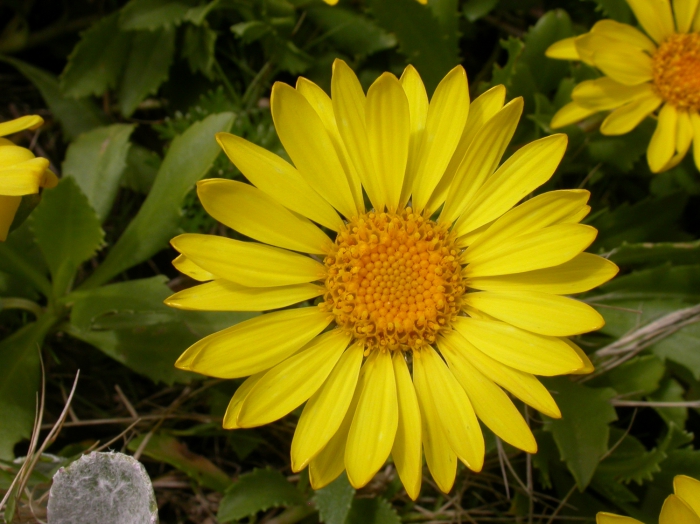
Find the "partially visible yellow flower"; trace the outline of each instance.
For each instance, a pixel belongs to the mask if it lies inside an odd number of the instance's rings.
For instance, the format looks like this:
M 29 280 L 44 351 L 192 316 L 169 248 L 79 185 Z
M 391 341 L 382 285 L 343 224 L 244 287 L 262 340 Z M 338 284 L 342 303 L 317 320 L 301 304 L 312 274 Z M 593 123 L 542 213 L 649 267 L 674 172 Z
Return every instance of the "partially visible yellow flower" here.
M 48 169 L 49 161 L 44 158 L 37 158 L 30 150 L 16 145 L 8 139 L 0 138 L 0 242 L 7 238 L 9 230 L 21 201 L 22 196 L 38 193 L 40 188 L 50 188 L 55 186 L 59 179 Z M 7 136 L 28 129 L 35 129 L 43 124 L 43 119 L 35 115 L 29 115 L 8 122 L 0 123 L 0 137 Z
M 596 23 L 589 33 L 559 41 L 548 48 L 546 55 L 551 58 L 582 61 L 597 68 L 605 74 L 602 78 L 582 82 L 573 89 L 572 101 L 554 115 L 550 126 L 555 129 L 577 122 L 599 111 L 611 111 L 602 123 L 600 130 L 604 135 L 619 135 L 627 133 L 658 109 L 658 123 L 647 150 L 647 159 L 652 172 L 658 173 L 676 166 L 684 157 L 693 142 L 695 164 L 700 169 L 700 14 L 697 1 L 673 0 L 673 10 L 669 0 L 626 0 L 646 34 L 629 25 L 610 20 L 603 20 Z
M 273 311 L 199 340 L 177 360 L 177 367 L 221 378 L 249 377 L 234 394 L 222 424 L 228 429 L 255 427 L 275 421 L 305 403 L 291 446 L 292 470 L 308 468 L 312 487 L 320 489 L 346 470 L 352 486 L 364 487 L 390 456 L 410 497 L 417 498 L 422 480 L 422 451 L 438 487 L 447 493 L 454 483 L 458 459 L 475 472 L 483 468 L 485 444 L 477 417 L 503 440 L 531 454 L 538 446 L 525 419 L 504 390 L 550 417 L 561 417 L 555 401 L 536 377 L 591 372 L 591 361 L 568 337 L 601 328 L 604 319 L 589 305 L 564 296 L 587 291 L 613 277 L 618 267 L 601 257 L 583 252 L 596 237 L 596 229 L 579 223 L 589 211 L 587 190 L 551 191 L 517 204 L 552 176 L 566 150 L 566 135 L 547 136 L 522 147 L 498 167 L 523 111 L 520 97 L 504 105 L 505 87 L 496 86 L 470 103 L 466 73 L 460 65 L 447 74 L 430 100 L 415 68 L 408 66 L 400 79 L 386 72 L 365 93 L 355 73 L 339 59 L 333 65 L 330 97 L 313 82 L 299 77 L 295 88 L 278 82 L 272 88 L 271 110 L 277 133 L 293 164 L 237 136 L 221 132 L 216 138 L 229 157 L 252 184 L 211 178 L 198 183 L 198 195 L 209 215 L 257 243 L 210 235 L 184 234 L 171 241 L 181 254 L 174 263 L 179 270 L 205 283 L 177 293 L 165 302 L 173 307 L 198 310 Z
M 700 524 L 700 481 L 684 475 L 679 475 L 674 478 L 674 494 L 670 495 L 664 502 L 659 518 L 659 524 Z M 597 524 L 644 524 L 636 519 L 604 512 L 597 513 Z

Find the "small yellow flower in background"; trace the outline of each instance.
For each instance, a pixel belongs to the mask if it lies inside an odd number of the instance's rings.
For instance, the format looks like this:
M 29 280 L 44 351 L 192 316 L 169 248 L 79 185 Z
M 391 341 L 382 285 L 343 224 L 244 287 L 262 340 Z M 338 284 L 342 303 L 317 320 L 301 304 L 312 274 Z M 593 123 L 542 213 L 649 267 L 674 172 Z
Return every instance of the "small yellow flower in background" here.
M 659 524 L 700 524 L 700 481 L 684 475 L 679 475 L 674 478 L 674 494 L 670 495 L 664 502 L 659 518 Z M 608 513 L 600 512 L 596 518 L 597 524 L 644 524 L 633 518 Z
M 673 0 L 673 8 L 668 0 L 626 0 L 647 35 L 634 27 L 611 20 L 604 20 L 595 24 L 589 33 L 557 42 L 545 52 L 551 58 L 582 61 L 599 69 L 605 76 L 601 78 L 582 82 L 574 88 L 571 102 L 556 113 L 551 122 L 552 128 L 559 128 L 579 121 L 599 111 L 612 111 L 601 124 L 600 132 L 606 135 L 621 135 L 629 132 L 659 108 L 657 126 L 647 150 L 648 163 L 652 172 L 658 173 L 676 166 L 684 157 L 693 143 L 694 162 L 700 170 L 700 29 L 700 11 L 696 0 Z
M 566 135 L 549 136 L 526 145 L 498 167 L 524 108 L 520 97 L 504 105 L 505 87 L 497 86 L 470 103 L 466 71 L 459 65 L 442 80 L 430 101 L 416 69 L 407 67 L 400 79 L 384 72 L 365 93 L 353 71 L 339 59 L 333 64 L 332 98 L 311 81 L 300 77 L 295 88 L 277 82 L 272 89 L 271 108 L 276 130 L 294 165 L 235 135 L 220 133 L 216 139 L 251 184 L 213 178 L 198 183 L 198 197 L 212 217 L 258 243 L 200 234 L 184 234 L 171 241 L 181 255 L 173 262 L 179 270 L 204 283 L 173 295 L 165 303 L 177 308 L 197 310 L 267 311 L 315 299 L 318 305 L 287 309 L 253 318 L 196 342 L 176 361 L 179 368 L 221 378 L 250 377 L 236 390 L 224 418 L 225 428 L 249 428 L 273 422 L 305 403 L 291 446 L 292 470 L 308 468 L 312 487 L 321 489 L 345 470 L 353 487 L 366 486 L 390 455 L 409 496 L 417 498 L 422 481 L 422 449 L 436 484 L 447 493 L 454 483 L 458 459 L 476 472 L 484 465 L 484 441 L 477 417 L 507 443 L 533 454 L 538 447 L 527 423 L 504 390 L 550 417 L 561 417 L 553 398 L 535 376 L 591 372 L 592 365 L 581 349 L 565 337 L 601 328 L 604 319 L 587 304 L 561 296 L 586 291 L 614 277 L 618 267 L 601 257 L 583 252 L 596 237 L 596 229 L 578 223 L 589 211 L 587 190 L 552 191 L 515 205 L 552 176 L 566 150 Z M 365 208 L 363 189 L 373 208 Z M 313 221 L 333 233 L 332 240 Z
M 28 149 L 17 146 L 8 139 L 0 138 L 0 242 L 7 238 L 9 230 L 21 201 L 22 196 L 39 193 L 40 188 L 48 188 L 55 187 L 58 181 L 57 177 L 48 169 L 49 161 L 44 158 L 38 158 Z M 28 129 L 35 129 L 43 124 L 43 119 L 35 115 L 28 115 L 8 122 L 0 123 L 0 137 L 7 136 Z

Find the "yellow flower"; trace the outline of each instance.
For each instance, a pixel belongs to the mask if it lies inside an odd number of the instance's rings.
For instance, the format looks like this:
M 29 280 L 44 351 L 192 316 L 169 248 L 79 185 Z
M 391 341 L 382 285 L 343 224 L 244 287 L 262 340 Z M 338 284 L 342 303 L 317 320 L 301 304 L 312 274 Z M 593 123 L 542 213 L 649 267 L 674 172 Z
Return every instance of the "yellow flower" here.
M 551 177 L 566 150 L 566 135 L 550 136 L 524 146 L 498 167 L 523 110 L 522 98 L 504 105 L 505 87 L 497 86 L 470 103 L 465 69 L 458 65 L 442 80 L 430 101 L 416 69 L 407 66 L 400 80 L 386 72 L 364 94 L 356 75 L 343 61 L 336 60 L 332 73 L 332 99 L 314 83 L 300 77 L 295 88 L 277 82 L 272 89 L 271 108 L 276 130 L 295 167 L 270 152 L 226 132 L 216 136 L 227 155 L 253 185 L 218 179 L 200 181 L 197 192 L 206 210 L 217 220 L 261 244 L 208 235 L 184 234 L 171 241 L 181 255 L 173 262 L 180 271 L 206 283 L 177 293 L 166 301 L 170 306 L 196 310 L 265 311 L 317 298 L 318 305 L 287 309 L 259 316 L 207 337 L 191 346 L 177 361 L 177 367 L 221 378 L 249 377 L 235 393 L 224 419 L 225 428 L 255 427 L 277 420 L 306 402 L 291 445 L 292 470 L 308 467 L 313 488 L 324 487 L 345 470 L 353 487 L 366 485 L 390 455 L 408 494 L 415 499 L 420 491 L 423 448 L 432 477 L 445 493 L 452 489 L 458 459 L 477 472 L 483 467 L 484 443 L 477 416 L 504 441 L 533 454 L 538 446 L 526 422 L 503 389 L 551 417 L 561 416 L 553 399 L 535 376 L 587 372 L 593 368 L 584 353 L 565 337 L 600 328 L 604 319 L 590 306 L 560 295 L 584 292 L 610 279 L 618 270 L 613 263 L 582 251 L 594 240 L 596 229 L 577 223 L 589 212 L 587 190 L 552 191 L 512 207 Z M 373 209 L 366 210 L 363 189 Z M 314 222 L 334 235 L 332 240 Z
M 30 150 L 17 146 L 8 139 L 0 138 L 0 237 L 0 241 L 4 241 L 7 237 L 9 230 L 21 201 L 22 196 L 38 193 L 41 187 L 50 188 L 56 186 L 58 179 L 48 168 L 50 163 L 44 158 L 37 158 Z M 0 137 L 7 136 L 28 129 L 35 129 L 43 124 L 43 119 L 35 115 L 28 115 L 8 122 L 0 123 Z
M 674 478 L 674 494 L 670 495 L 664 502 L 659 518 L 659 524 L 700 524 L 700 481 L 684 475 L 679 475 Z M 630 517 L 621 516 L 609 513 L 601 512 L 596 515 L 597 524 L 644 524 L 639 521 Z
M 604 135 L 621 135 L 629 132 L 660 107 L 657 126 L 647 150 L 647 158 L 651 170 L 656 173 L 672 168 L 682 160 L 693 142 L 695 164 L 700 169 L 700 32 L 700 10 L 696 9 L 698 2 L 688 0 L 674 0 L 672 9 L 669 0 L 626 0 L 647 35 L 631 26 L 610 20 L 603 20 L 595 24 L 589 33 L 576 37 L 564 39 L 552 45 L 545 54 L 552 58 L 582 61 L 599 69 L 606 75 L 598 79 L 581 82 L 572 92 L 572 102 L 560 109 L 552 119 L 551 126 L 556 129 L 579 121 L 599 111 L 611 111 L 602 123 L 600 130 Z

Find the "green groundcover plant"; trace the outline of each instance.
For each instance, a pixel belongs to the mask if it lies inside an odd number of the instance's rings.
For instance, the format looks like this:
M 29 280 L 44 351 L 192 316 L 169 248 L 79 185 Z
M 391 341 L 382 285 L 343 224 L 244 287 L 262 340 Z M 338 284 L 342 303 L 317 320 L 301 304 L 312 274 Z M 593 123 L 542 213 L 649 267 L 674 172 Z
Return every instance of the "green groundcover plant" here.
M 693 506 L 700 461 L 694 434 L 700 430 L 700 145 L 700 18 L 696 1 L 682 0 L 342 0 L 333 6 L 318 0 L 37 0 L 5 2 L 0 8 L 0 276 L 0 503 L 5 522 L 43 520 L 52 474 L 94 448 L 118 449 L 141 459 L 153 480 L 162 522 L 378 523 L 421 522 L 595 522 L 598 512 L 652 522 Z M 435 350 L 404 367 L 378 355 L 415 348 L 396 326 L 432 342 L 453 370 L 451 338 L 441 347 L 440 302 L 462 297 L 461 276 L 445 283 L 464 248 L 514 205 L 566 191 L 589 198 L 576 209 L 568 233 L 598 231 L 584 255 L 610 271 L 588 287 L 552 294 L 578 294 L 572 329 L 537 332 L 553 351 L 563 343 L 576 363 L 562 371 L 537 373 L 561 415 L 490 379 L 513 417 L 501 426 L 477 402 L 467 445 L 455 433 L 440 438 L 431 427 L 459 429 L 459 402 L 480 389 L 461 388 Z M 421 433 L 435 439 L 406 482 L 406 463 L 397 452 L 361 457 L 375 448 L 371 435 L 348 440 L 356 458 L 331 475 L 328 468 L 311 471 L 294 462 L 294 433 L 306 416 L 299 390 L 313 388 L 302 380 L 255 415 L 247 394 L 277 361 L 234 371 L 197 349 L 215 332 L 258 325 L 250 355 L 274 338 L 291 356 L 332 321 L 365 341 L 356 358 L 370 362 L 364 374 L 396 380 L 400 409 L 409 368 L 418 392 L 416 412 L 429 415 Z M 339 272 L 342 250 L 353 247 L 352 229 L 332 253 L 318 248 L 308 227 L 334 238 L 346 203 L 360 214 L 385 205 L 395 224 L 415 226 L 405 207 L 411 194 L 413 207 L 424 212 L 429 235 L 441 236 L 440 215 L 464 229 L 424 257 L 441 278 L 417 310 L 383 310 L 376 337 L 350 317 L 349 276 L 324 287 L 296 277 L 297 266 L 281 264 L 251 286 L 260 294 L 236 309 L 197 295 L 201 281 L 210 293 L 240 293 L 246 283 L 215 260 L 213 248 L 259 241 L 312 254 L 305 263 Z M 455 148 L 481 166 L 491 136 L 502 137 L 493 165 L 524 165 L 522 173 L 548 172 L 506 205 L 489 194 L 507 190 L 495 185 L 471 204 L 473 228 L 467 230 L 453 203 L 469 191 L 433 184 L 447 196 L 432 198 L 422 182 L 401 185 L 405 173 L 458 172 L 449 162 Z M 364 139 L 352 139 L 352 117 L 338 102 L 361 89 L 375 109 L 361 123 L 385 143 L 406 140 L 399 185 L 374 181 L 358 165 Z M 333 318 L 297 346 L 264 324 L 271 308 L 291 317 L 318 304 Z M 331 108 L 327 144 L 338 156 L 338 170 L 325 170 L 324 141 L 309 140 L 307 156 L 294 144 L 313 123 L 303 119 L 309 105 L 299 93 Z M 288 162 L 304 174 L 322 166 L 308 192 L 333 203 L 311 215 L 292 203 L 304 181 Z M 470 298 L 459 311 L 483 327 L 503 321 L 486 299 Z M 432 153 L 412 113 L 420 103 L 424 85 L 426 128 L 441 144 L 454 142 L 448 156 Z M 415 371 L 439 373 L 445 384 L 427 409 Z M 439 442 L 455 452 L 453 482 L 437 471 Z M 242 146 L 281 177 L 257 182 Z M 390 149 L 371 149 L 366 156 L 391 171 Z M 349 173 L 349 199 L 333 193 L 339 171 Z M 274 240 L 266 227 L 287 216 L 286 238 Z M 294 370 L 307 375 L 332 365 L 319 359 Z M 432 123 L 427 100 L 449 100 Z M 378 386 L 362 406 L 387 405 Z M 511 323 L 520 329 L 525 306 L 519 302 Z M 231 266 L 254 265 L 246 254 L 233 256 Z M 540 161 L 525 162 L 537 147 L 549 148 Z M 286 286 L 281 302 L 262 288 Z M 518 438 L 500 437 L 513 423 L 521 429 Z M 375 260 L 371 253 L 356 271 L 372 271 Z M 366 222 L 381 230 L 383 218 L 366 216 Z M 400 116 L 410 127 L 383 125 Z M 516 252 L 509 264 L 530 263 Z M 291 212 L 266 194 L 279 194 Z M 318 339 L 346 336 L 329 330 Z M 479 267 L 467 254 L 461 263 Z

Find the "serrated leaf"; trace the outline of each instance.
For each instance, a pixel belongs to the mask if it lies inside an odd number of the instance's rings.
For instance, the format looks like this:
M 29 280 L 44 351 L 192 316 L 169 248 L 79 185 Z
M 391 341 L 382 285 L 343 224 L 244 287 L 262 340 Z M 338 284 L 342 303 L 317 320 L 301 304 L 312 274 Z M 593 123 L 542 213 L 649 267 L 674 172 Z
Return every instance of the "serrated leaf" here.
M 588 0 L 595 2 L 599 11 L 608 18 L 611 18 L 619 22 L 634 25 L 635 19 L 631 10 L 625 0 Z
M 183 0 L 131 0 L 128 4 L 123 7 L 120 13 L 119 22 L 122 29 L 127 30 L 153 30 L 165 27 L 169 27 L 180 24 L 185 18 L 190 10 L 193 6 L 191 2 Z
M 528 66 L 520 62 L 525 49 L 525 45 L 522 40 L 510 36 L 507 40 L 501 40 L 500 45 L 508 52 L 508 58 L 506 64 L 502 66 L 495 64 L 493 68 L 491 86 L 502 84 L 506 87 L 509 99 L 516 96 L 523 96 L 526 102 L 532 99 L 537 91 L 537 89 L 533 75 Z
M 70 55 L 66 66 L 60 78 L 60 87 L 66 96 L 77 98 L 93 95 L 100 96 L 107 90 L 116 88 L 127 57 L 132 35 L 126 32 L 120 31 L 118 21 L 119 13 L 115 12 L 97 22 L 87 30 L 81 34 L 81 40 L 74 48 Z
M 554 393 L 554 397 L 562 413 L 562 418 L 557 420 L 545 417 L 545 430 L 551 432 L 559 450 L 561 458 L 565 461 L 580 490 L 584 489 L 589 483 L 594 474 L 600 460 L 608 450 L 609 424 L 617 419 L 616 411 L 608 401 L 617 394 L 614 390 L 607 388 L 595 389 L 586 387 L 564 378 L 547 379 L 548 389 Z
M 633 267 L 637 267 L 661 264 L 668 262 L 678 265 L 696 263 L 700 258 L 700 240 L 674 243 L 673 242 L 649 243 L 624 243 L 620 246 L 612 250 L 608 255 L 608 259 L 622 266 Z
M 465 16 L 470 22 L 474 22 L 490 13 L 498 4 L 499 0 L 467 0 L 462 7 L 462 11 Z
M 232 483 L 231 478 L 204 456 L 196 454 L 190 451 L 185 444 L 170 436 L 156 433 L 151 435 L 143 451 L 144 455 L 155 460 L 169 464 L 186 474 L 191 478 L 204 487 L 221 492 L 225 491 Z M 128 449 L 133 452 L 139 449 L 146 435 L 141 435 L 129 442 Z
M 213 0 L 208 3 L 200 6 L 190 8 L 187 12 L 184 19 L 196 25 L 200 25 L 203 23 L 210 12 L 219 5 L 220 0 Z
M 345 524 L 349 512 L 354 498 L 355 490 L 350 484 L 344 471 L 337 479 L 327 486 L 315 492 L 315 504 L 319 512 L 319 520 L 326 524 Z
M 680 402 L 685 401 L 685 390 L 679 382 L 672 378 L 667 378 L 662 381 L 656 392 L 649 396 L 649 399 L 653 401 L 670 402 Z M 673 424 L 681 428 L 685 427 L 688 416 L 688 408 L 682 407 L 665 407 L 667 408 L 654 407 L 655 411 L 662 417 L 667 424 Z
M 361 499 L 354 499 L 349 513 L 347 519 L 347 524 L 401 524 L 401 519 L 388 501 L 381 497 L 369 499 L 365 498 Z
M 619 482 L 626 483 L 634 482 L 640 485 L 650 480 L 662 469 L 660 465 L 667 457 L 667 450 L 671 441 L 673 430 L 668 431 L 663 440 L 653 450 L 648 451 L 641 442 L 631 435 L 624 435 L 623 429 L 611 428 L 609 446 L 617 444 L 623 436 L 624 438 L 615 449 L 613 453 L 600 464 L 596 474 L 612 477 Z
M 198 71 L 211 78 L 214 61 L 214 53 L 217 36 L 216 32 L 207 27 L 203 26 L 190 25 L 186 28 L 182 51 L 182 56 L 187 59 L 190 69 L 194 74 Z
M 343 52 L 353 55 L 368 55 L 383 50 L 395 47 L 397 43 L 396 37 L 383 30 L 366 17 L 361 15 L 356 12 L 333 6 L 325 6 L 320 5 L 310 7 L 307 11 L 309 18 L 324 30 L 329 40 Z
M 101 222 L 105 220 L 111 209 L 118 190 L 121 177 L 126 167 L 126 161 L 130 146 L 129 138 L 136 125 L 116 124 L 111 126 L 97 128 L 81 135 L 69 146 L 63 166 L 63 176 L 74 179 L 88 199 Z
M 455 66 L 459 64 L 458 50 L 450 46 L 451 38 L 445 39 L 439 22 L 429 9 L 414 0 L 369 0 L 367 4 L 380 26 L 389 32 L 395 34 L 399 44 L 399 49 L 409 63 L 413 64 L 421 76 L 430 95 L 441 79 Z
M 252 472 L 242 475 L 237 482 L 228 489 L 221 500 L 217 517 L 219 522 L 223 523 L 241 519 L 273 507 L 299 505 L 305 503 L 305 499 L 299 491 L 278 471 L 270 469 L 256 469 Z
M 634 493 L 612 476 L 603 474 L 598 470 L 590 482 L 590 488 L 597 492 L 616 504 L 621 504 L 633 502 L 637 502 L 639 500 Z
M 158 251 L 166 246 L 170 239 L 177 234 L 177 222 L 180 215 L 180 206 L 185 195 L 192 189 L 193 185 L 207 173 L 220 152 L 214 137 L 217 132 L 230 130 L 235 117 L 232 113 L 221 113 L 209 116 L 205 119 L 192 125 L 181 135 L 173 140 L 162 164 L 149 195 L 136 216 L 110 251 L 106 258 L 87 282 L 85 286 L 96 286 L 109 280 L 120 272 L 149 258 Z
M 54 189 L 45 192 L 41 202 L 32 215 L 30 224 L 39 247 L 43 254 L 54 281 L 54 292 L 59 296 L 67 291 L 67 287 L 75 272 L 81 264 L 92 257 L 102 245 L 104 234 L 97 216 L 85 195 L 72 178 L 63 178 Z
M 66 138 L 71 139 L 82 133 L 106 124 L 106 119 L 93 103 L 89 100 L 75 100 L 64 96 L 60 89 L 58 80 L 52 74 L 14 58 L 0 55 L 0 60 L 12 65 L 31 81 L 41 94 L 52 114 L 60 123 Z
M 170 66 L 174 58 L 175 32 L 173 28 L 164 28 L 150 32 L 146 31 L 138 32 L 133 39 L 119 93 L 119 104 L 121 112 L 124 116 L 130 116 L 141 102 L 150 94 L 156 93 L 161 84 L 167 79 Z

